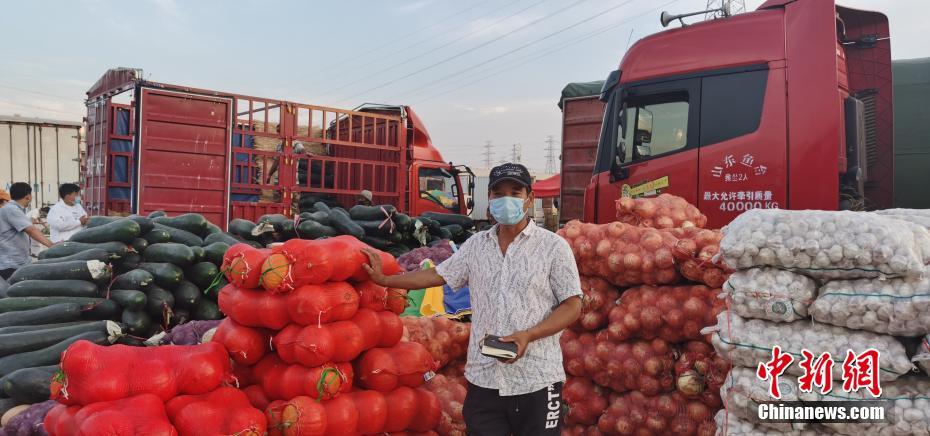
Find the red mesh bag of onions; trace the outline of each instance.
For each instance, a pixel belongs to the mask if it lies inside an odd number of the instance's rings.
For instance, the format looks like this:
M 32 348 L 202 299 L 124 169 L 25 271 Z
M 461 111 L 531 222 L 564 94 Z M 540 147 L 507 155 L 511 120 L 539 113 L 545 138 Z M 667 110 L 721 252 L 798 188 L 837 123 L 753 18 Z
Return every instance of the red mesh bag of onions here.
M 645 198 L 638 198 L 622 197 L 616 202 L 617 216 L 618 221 L 629 224 L 654 228 L 705 227 L 708 218 L 700 212 L 696 207 L 690 204 L 683 198 L 669 194 L 661 194 L 657 197 Z
M 607 407 L 607 394 L 603 388 L 592 383 L 589 379 L 582 377 L 568 377 L 563 388 L 563 397 L 568 406 L 568 413 L 563 420 L 566 425 L 579 424 L 589 426 L 594 426 Z
M 586 369 L 584 360 L 587 350 L 593 348 L 596 343 L 595 335 L 589 332 L 578 333 L 572 330 L 564 330 L 560 338 L 560 342 L 563 355 L 563 365 L 566 372 L 570 375 L 580 377 L 588 377 L 589 375 Z
M 679 270 L 682 276 L 690 280 L 702 283 L 715 288 L 722 287 L 732 270 L 721 261 L 716 262 L 712 259 L 719 251 L 719 245 L 723 234 L 718 230 L 713 230 L 691 227 L 680 229 L 672 229 L 668 231 L 678 239 L 673 251 L 673 254 L 679 266 Z
M 675 266 L 675 260 L 672 252 L 677 242 L 676 238 L 669 232 L 656 229 L 640 227 L 618 222 L 600 225 L 573 220 L 557 233 L 567 240 L 572 248 L 580 274 L 590 276 L 596 276 L 604 279 L 613 285 L 621 287 L 644 284 L 654 285 L 676 283 L 680 278 Z
M 725 301 L 717 298 L 720 290 L 701 285 L 688 286 L 643 286 L 629 289 L 622 294 L 617 305 L 610 311 L 607 331 L 611 340 L 621 342 L 636 338 L 645 339 L 659 338 L 668 342 L 676 343 L 691 340 L 703 340 L 700 330 L 706 326 L 716 325 L 716 316 L 725 309 Z
M 731 366 L 723 357 L 718 355 L 710 345 L 704 342 L 692 341 L 682 345 L 679 356 L 674 365 L 677 391 L 689 399 L 698 400 L 713 409 L 719 409 L 723 407 L 720 395 L 720 388 L 724 383 Z
M 713 436 L 716 432 L 712 409 L 698 401 L 690 401 L 677 392 L 649 397 L 640 392 L 632 392 L 625 394 L 612 396 L 610 405 L 598 422 L 598 428 L 606 434 L 637 435 L 684 435 Z
M 618 290 L 604 280 L 597 277 L 581 276 L 581 287 L 584 294 L 581 316 L 570 327 L 577 331 L 595 331 L 602 328 L 607 325 L 608 317 L 610 311 L 616 304 L 619 294 Z
M 595 426 L 579 425 L 563 425 L 561 432 L 561 436 L 601 436 L 606 433 L 601 432 L 599 428 Z
M 467 388 L 452 378 L 441 375 L 436 375 L 425 383 L 424 387 L 435 394 L 439 401 L 442 411 L 439 424 L 435 430 L 442 436 L 466 436 L 466 432 L 463 414 L 463 406 L 465 398 L 467 392 Z
M 470 324 L 451 320 L 443 317 L 403 317 L 404 333 L 402 340 L 419 343 L 424 346 L 438 363 L 439 367 L 443 367 L 449 363 L 466 355 L 470 336 Z
M 595 335 L 595 343 L 593 347 L 587 347 L 584 352 L 583 362 L 585 371 L 596 385 L 607 387 L 616 392 L 638 391 L 648 396 L 653 396 L 663 392 L 675 391 L 674 365 L 676 360 L 676 350 L 668 343 L 660 339 L 643 340 L 615 343 L 609 340 L 607 332 L 603 331 Z

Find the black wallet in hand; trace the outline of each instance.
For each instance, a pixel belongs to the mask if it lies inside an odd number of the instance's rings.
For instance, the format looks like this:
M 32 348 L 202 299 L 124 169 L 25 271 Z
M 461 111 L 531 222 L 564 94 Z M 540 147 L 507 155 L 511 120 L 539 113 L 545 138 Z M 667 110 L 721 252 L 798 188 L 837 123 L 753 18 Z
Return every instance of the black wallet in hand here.
M 486 335 L 483 340 L 481 351 L 482 355 L 500 359 L 512 359 L 517 357 L 518 348 L 516 343 L 510 342 L 502 342 L 499 336 Z

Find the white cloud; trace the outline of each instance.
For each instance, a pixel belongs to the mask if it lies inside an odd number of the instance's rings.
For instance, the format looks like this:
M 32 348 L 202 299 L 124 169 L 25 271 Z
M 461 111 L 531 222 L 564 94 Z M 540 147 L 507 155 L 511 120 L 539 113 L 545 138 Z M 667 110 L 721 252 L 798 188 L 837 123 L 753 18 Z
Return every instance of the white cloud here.
M 397 8 L 398 12 L 406 14 L 412 13 L 422 9 L 429 5 L 433 3 L 433 0 L 421 0 L 407 3 Z
M 181 15 L 178 5 L 175 0 L 148 0 L 155 6 L 164 14 L 170 16 L 174 18 L 179 18 Z
M 493 106 L 489 107 L 479 108 L 479 113 L 482 115 L 487 115 L 500 114 L 508 112 L 510 108 L 506 106 Z

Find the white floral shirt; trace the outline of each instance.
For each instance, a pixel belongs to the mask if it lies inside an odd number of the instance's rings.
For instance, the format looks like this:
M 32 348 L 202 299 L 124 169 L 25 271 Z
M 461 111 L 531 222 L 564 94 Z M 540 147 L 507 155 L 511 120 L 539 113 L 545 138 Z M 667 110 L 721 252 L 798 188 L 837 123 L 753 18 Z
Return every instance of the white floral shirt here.
M 538 227 L 531 221 L 527 227 L 508 247 L 506 256 L 501 252 L 497 235 L 497 226 L 473 236 L 450 258 L 437 266 L 436 271 L 453 290 L 469 286 L 473 315 L 465 375 L 469 382 L 480 387 L 499 390 L 501 396 L 521 395 L 537 391 L 557 382 L 566 380 L 558 334 L 532 342 L 528 345 L 525 355 L 512 365 L 480 354 L 481 341 L 486 334 L 504 336 L 533 327 L 549 316 L 554 308 L 570 297 L 582 295 L 578 270 L 570 247 L 566 241 L 556 234 Z

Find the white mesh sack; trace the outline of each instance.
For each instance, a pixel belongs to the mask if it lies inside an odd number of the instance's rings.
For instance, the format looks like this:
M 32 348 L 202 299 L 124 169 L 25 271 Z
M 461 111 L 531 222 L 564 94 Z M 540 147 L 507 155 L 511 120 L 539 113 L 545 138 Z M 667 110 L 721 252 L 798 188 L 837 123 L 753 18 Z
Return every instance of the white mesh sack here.
M 872 213 L 904 221 L 907 221 L 921 226 L 925 228 L 930 228 L 930 209 L 913 209 L 895 208 L 875 211 Z
M 914 225 L 871 213 L 844 211 L 791 211 L 775 209 L 755 209 L 742 214 L 721 230 L 724 236 L 720 245 L 720 257 L 733 269 L 744 269 L 756 266 L 772 266 L 798 271 L 816 278 L 833 279 L 845 279 L 886 276 L 923 276 L 925 253 L 930 257 L 930 234 Z
M 727 282 L 723 285 L 720 297 L 728 300 L 729 311 L 746 318 L 764 319 L 777 322 L 788 322 L 808 318 L 808 307 L 816 297 L 817 283 L 809 277 L 777 268 L 762 267 L 736 271 L 730 275 Z
M 877 333 L 901 336 L 921 336 L 930 333 L 930 278 L 898 278 L 896 279 L 865 279 L 830 281 L 820 288 L 818 297 L 808 310 L 815 320 L 821 322 L 857 330 L 865 330 Z
M 789 432 L 801 430 L 808 428 L 810 424 L 800 423 L 776 423 L 760 421 L 758 414 L 758 405 L 762 402 L 776 401 L 769 393 L 769 381 L 760 379 L 756 374 L 754 369 L 738 367 L 733 367 L 729 373 L 726 380 L 720 389 L 720 394 L 729 415 L 736 417 L 750 425 L 759 427 L 768 431 Z M 794 377 L 782 376 L 778 384 L 781 397 L 779 401 L 802 401 L 801 395 L 808 395 L 799 391 Z M 720 426 L 718 421 L 718 430 Z
M 742 419 L 724 409 L 717 412 L 714 419 L 717 427 L 716 436 L 809 436 L 832 435 L 839 434 L 819 424 L 806 424 L 805 429 L 789 430 L 777 430 Z
M 896 436 L 915 435 L 930 435 L 930 380 L 923 376 L 910 375 L 891 382 L 882 384 L 882 392 L 880 399 L 893 401 L 893 405 L 886 413 L 887 422 L 875 423 L 826 423 L 822 425 L 839 433 L 852 436 L 873 435 L 892 435 Z M 836 388 L 831 393 L 824 395 L 817 395 L 813 401 L 855 401 L 874 400 L 871 394 L 865 390 L 848 393 Z
M 779 346 L 783 352 L 793 355 L 794 361 L 784 373 L 801 377 L 803 371 L 799 364 L 802 358 L 801 349 L 807 349 L 816 356 L 828 351 L 834 360 L 832 373 L 834 380 L 842 380 L 842 364 L 849 350 L 859 354 L 873 347 L 880 353 L 880 381 L 891 381 L 911 371 L 913 367 L 902 344 L 893 337 L 802 320 L 789 323 L 778 323 L 754 319 L 745 319 L 728 311 L 719 313 L 717 325 L 702 329 L 703 334 L 713 333 L 711 340 L 717 352 L 736 366 L 757 368 L 759 363 L 771 360 L 773 346 Z

